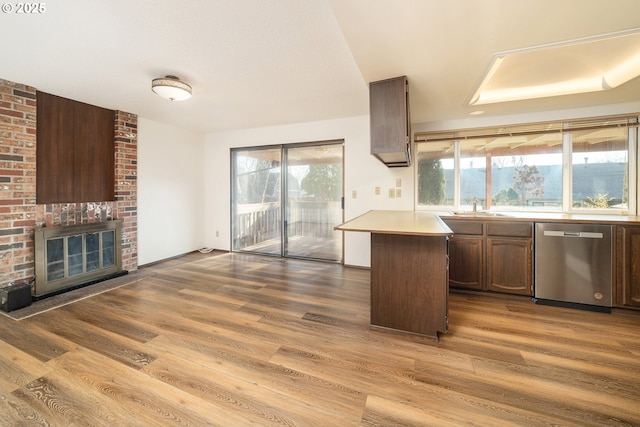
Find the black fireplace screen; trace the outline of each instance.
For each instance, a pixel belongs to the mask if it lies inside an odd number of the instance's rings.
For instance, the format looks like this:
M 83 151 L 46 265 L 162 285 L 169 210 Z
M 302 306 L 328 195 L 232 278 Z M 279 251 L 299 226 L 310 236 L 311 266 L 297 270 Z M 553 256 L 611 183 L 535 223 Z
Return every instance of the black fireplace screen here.
M 112 274 L 121 270 L 121 252 L 120 245 L 121 225 L 120 221 L 108 221 L 99 223 L 57 227 L 41 228 L 36 229 L 35 237 L 36 255 L 36 281 L 34 292 L 36 296 L 58 291 L 101 276 Z

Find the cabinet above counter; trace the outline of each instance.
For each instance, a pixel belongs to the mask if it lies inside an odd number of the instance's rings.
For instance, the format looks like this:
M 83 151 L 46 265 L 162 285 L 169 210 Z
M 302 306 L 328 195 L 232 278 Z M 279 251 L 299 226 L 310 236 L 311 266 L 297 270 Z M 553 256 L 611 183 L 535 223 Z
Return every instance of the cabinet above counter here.
M 371 154 L 389 167 L 406 167 L 411 165 L 411 123 L 410 119 L 408 83 L 406 76 L 393 78 L 369 83 L 370 93 L 370 122 Z

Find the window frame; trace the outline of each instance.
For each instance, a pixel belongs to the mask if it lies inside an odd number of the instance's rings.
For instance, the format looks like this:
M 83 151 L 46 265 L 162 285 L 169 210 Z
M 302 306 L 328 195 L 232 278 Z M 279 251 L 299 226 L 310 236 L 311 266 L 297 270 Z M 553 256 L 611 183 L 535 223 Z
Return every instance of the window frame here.
M 461 156 L 460 141 L 470 138 L 479 138 L 484 136 L 501 137 L 516 134 L 547 133 L 556 132 L 562 132 L 562 204 L 560 210 L 539 210 L 531 209 L 521 206 L 515 212 L 526 212 L 561 214 L 635 215 L 638 211 L 638 198 L 637 193 L 638 185 L 638 123 L 640 117 L 636 114 L 587 118 L 567 121 L 545 122 L 482 128 L 472 128 L 446 131 L 418 132 L 414 134 L 414 145 L 449 141 L 453 142 L 454 186 L 453 192 L 454 196 L 453 205 L 419 205 L 419 185 L 415 184 L 414 205 L 415 210 L 426 211 L 453 211 L 466 210 L 466 205 L 461 205 Z M 628 199 L 626 208 L 589 208 L 573 206 L 573 143 L 572 132 L 585 129 L 587 125 L 604 128 L 615 126 L 620 127 L 624 126 L 627 130 L 627 185 Z M 415 182 L 419 182 L 419 148 L 414 146 L 416 155 L 414 176 Z M 492 207 L 491 211 L 501 212 L 500 206 Z M 512 208 L 504 211 L 514 212 Z

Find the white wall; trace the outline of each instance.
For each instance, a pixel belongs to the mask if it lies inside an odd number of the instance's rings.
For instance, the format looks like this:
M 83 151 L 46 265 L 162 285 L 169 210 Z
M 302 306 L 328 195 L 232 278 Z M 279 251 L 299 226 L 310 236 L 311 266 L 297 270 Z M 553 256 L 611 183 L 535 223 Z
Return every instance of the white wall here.
M 345 143 L 345 221 L 373 209 L 413 210 L 414 184 L 412 168 L 398 168 L 390 169 L 371 156 L 369 149 L 369 120 L 368 116 L 252 129 L 212 134 L 205 136 L 205 174 L 206 222 L 205 227 L 206 245 L 218 249 L 230 250 L 230 148 L 343 139 Z M 370 266 L 370 237 L 368 233 L 345 232 L 345 264 L 349 265 Z M 399 177 L 401 181 L 401 198 L 389 198 L 389 188 L 396 189 L 396 181 Z M 376 186 L 381 187 L 381 194 L 376 196 L 374 192 Z M 216 230 L 220 234 L 216 238 Z M 356 197 L 351 193 L 356 192 Z
M 203 247 L 204 239 L 202 228 L 204 222 L 203 201 L 204 191 L 203 135 L 139 117 L 138 118 L 138 264 L 142 265 L 190 252 Z

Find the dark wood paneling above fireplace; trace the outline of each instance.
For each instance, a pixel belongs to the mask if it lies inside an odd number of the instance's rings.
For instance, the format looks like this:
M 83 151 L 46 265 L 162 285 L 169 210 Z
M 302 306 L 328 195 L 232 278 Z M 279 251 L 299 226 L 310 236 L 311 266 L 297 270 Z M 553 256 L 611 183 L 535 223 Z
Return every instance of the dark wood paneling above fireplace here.
M 106 201 L 115 200 L 114 191 L 114 164 L 115 160 L 114 133 L 115 111 L 37 91 L 37 165 L 36 196 L 38 204 L 77 202 Z

